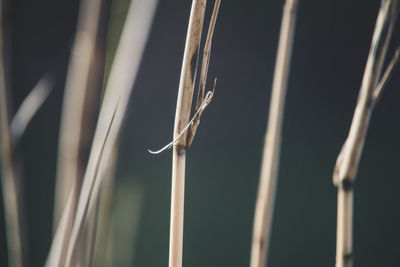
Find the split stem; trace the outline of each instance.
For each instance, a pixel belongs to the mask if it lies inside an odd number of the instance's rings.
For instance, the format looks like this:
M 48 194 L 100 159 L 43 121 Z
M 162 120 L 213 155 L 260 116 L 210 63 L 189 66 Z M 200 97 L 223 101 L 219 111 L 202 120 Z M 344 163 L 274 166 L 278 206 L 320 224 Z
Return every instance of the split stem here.
M 194 88 L 196 77 L 199 51 L 206 4 L 206 0 L 193 0 L 192 4 L 187 35 L 181 73 L 177 103 L 175 118 L 174 135 L 174 139 L 179 136 L 183 129 L 189 122 Z M 186 150 L 188 146 L 186 131 L 174 144 L 173 151 L 172 181 L 171 200 L 170 235 L 169 260 L 169 267 L 182 267 L 183 234 L 184 202 L 185 172 L 185 168 Z
M 378 15 L 367 61 L 361 86 L 358 101 L 354 113 L 348 136 L 338 157 L 333 175 L 334 183 L 338 188 L 337 225 L 336 262 L 336 267 L 351 267 L 353 263 L 352 255 L 353 233 L 353 186 L 357 172 L 372 112 L 377 99 L 374 95 L 379 81 L 388 46 L 392 33 L 393 26 L 397 11 L 397 0 L 383 0 Z

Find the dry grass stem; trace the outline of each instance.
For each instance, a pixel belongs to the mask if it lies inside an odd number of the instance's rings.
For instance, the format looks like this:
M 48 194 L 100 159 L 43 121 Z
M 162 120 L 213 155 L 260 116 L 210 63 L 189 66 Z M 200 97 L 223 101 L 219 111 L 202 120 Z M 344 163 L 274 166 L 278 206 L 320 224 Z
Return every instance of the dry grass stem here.
M 4 70 L 4 60 L 1 51 L 0 76 L 0 119 L 1 129 L 0 133 L 1 155 L 1 169 L 2 185 L 5 208 L 5 213 L 9 266 L 25 266 L 26 240 L 23 229 L 22 212 L 21 188 L 16 151 L 16 147 L 22 135 L 34 116 L 47 98 L 52 88 L 52 79 L 48 76 L 44 76 L 32 90 L 24 100 L 10 123 L 8 111 L 9 109 L 7 101 L 8 99 L 6 87 L 6 82 Z
M 214 83 L 213 90 L 206 93 L 206 95 L 203 100 L 200 104 L 196 109 L 195 113 L 192 118 L 189 122 L 182 130 L 177 137 L 174 138 L 170 143 L 166 145 L 162 148 L 156 151 L 155 151 L 148 149 L 148 152 L 152 154 L 158 154 L 166 150 L 171 148 L 181 137 L 183 135 L 189 132 L 191 138 L 189 139 L 188 140 L 189 147 L 194 137 L 194 132 L 192 130 L 195 122 L 199 123 L 199 121 L 201 114 L 205 109 L 211 101 L 214 95 L 215 91 L 216 84 L 216 80 L 215 78 Z M 194 131 L 196 130 L 195 128 Z
M 379 86 L 377 87 L 387 49 L 392 32 L 394 19 L 397 15 L 397 0 L 383 0 L 379 12 L 376 23 L 371 45 L 358 99 L 348 136 L 337 159 L 333 176 L 334 182 L 338 189 L 337 233 L 336 256 L 336 267 L 348 267 L 352 266 L 353 224 L 353 185 L 357 171 L 364 143 L 371 114 L 375 103 L 376 103 L 375 92 L 380 92 Z M 390 64 L 387 73 L 391 72 L 392 64 Z M 383 83 L 389 77 L 383 76 Z
M 210 22 L 206 40 L 203 53 L 202 63 L 200 75 L 200 79 L 198 92 L 196 106 L 196 112 L 193 117 L 193 121 L 188 134 L 188 146 L 190 146 L 194 139 L 195 134 L 198 126 L 200 122 L 200 118 L 204 109 L 205 109 L 204 103 L 206 102 L 210 103 L 211 99 L 207 100 L 207 95 L 205 94 L 205 90 L 207 79 L 209 64 L 211 53 L 212 40 L 215 28 L 216 21 L 218 16 L 220 4 L 221 0 L 215 0 L 214 7 Z M 214 93 L 216 84 L 216 80 L 215 78 L 212 92 Z
M 199 52 L 206 4 L 206 0 L 193 0 L 189 21 L 181 73 L 175 118 L 173 142 L 167 148 L 173 145 L 172 179 L 171 200 L 170 234 L 169 257 L 169 267 L 182 267 L 183 235 L 184 207 L 185 171 L 185 164 L 186 152 L 193 140 L 196 129 L 199 123 L 200 116 L 213 97 L 215 86 L 214 81 L 214 89 L 205 95 L 205 86 L 208 69 L 212 39 L 220 4 L 219 0 L 215 1 L 214 8 L 207 36 L 204 52 L 196 110 L 193 118 L 189 121 L 196 78 Z
M 85 134 L 85 130 L 88 124 L 87 108 L 92 100 L 91 90 L 93 90 L 91 80 L 98 79 L 91 70 L 95 61 L 97 37 L 102 5 L 104 1 L 82 0 L 80 6 L 78 24 L 67 75 L 61 119 L 57 169 L 56 186 L 53 227 L 56 228 L 71 190 L 73 191 L 73 200 L 72 209 L 76 206 L 85 166 L 82 153 L 89 147 L 89 140 L 83 138 Z M 95 89 L 100 92 L 100 88 Z
M 36 86 L 31 91 L 25 99 L 16 113 L 10 126 L 8 110 L 6 82 L 4 71 L 4 62 L 1 54 L 0 73 L 0 118 L 1 130 L 0 134 L 1 140 L 1 144 L 2 186 L 5 206 L 6 228 L 9 253 L 9 266 L 24 266 L 25 263 L 24 256 L 26 248 L 26 238 L 24 238 L 23 230 L 21 190 L 19 172 L 19 166 L 16 155 L 17 145 L 26 128 L 38 110 L 47 98 L 52 88 L 52 79 L 48 76 L 43 77 Z
M 296 17 L 297 7 L 297 0 L 287 0 L 284 7 L 280 36 L 273 81 L 267 132 L 265 138 L 258 195 L 256 205 L 253 230 L 253 236 L 250 265 L 252 267 L 264 267 L 267 262 L 267 255 L 272 222 L 275 195 L 279 161 L 280 145 L 280 138 L 283 120 L 283 114 L 289 71 Z
M 171 196 L 170 236 L 169 251 L 169 267 L 182 267 L 183 234 L 184 202 L 185 176 L 185 161 L 187 145 L 187 131 L 180 135 L 189 122 L 191 108 L 194 88 L 196 78 L 199 50 L 206 4 L 206 0 L 193 0 L 189 21 L 181 73 L 175 118 L 174 135 L 174 139 L 179 138 L 173 145 L 172 183 Z
M 4 71 L 3 60 L 0 59 L 0 108 L 0 119 L 1 155 L 1 175 L 5 214 L 5 219 L 7 239 L 9 266 L 12 267 L 23 267 L 23 249 L 22 230 L 20 194 L 19 178 L 17 172 L 15 158 L 15 150 L 13 146 L 9 124 L 9 120 L 7 100 L 4 78 Z
M 25 249 L 22 222 L 22 209 L 20 184 L 16 162 L 14 142 L 10 126 L 10 120 L 7 85 L 5 70 L 4 45 L 3 34 L 3 27 L 4 3 L 0 1 L 0 145 L 1 175 L 3 202 L 4 202 L 5 220 L 8 255 L 8 262 L 10 267 L 22 267 L 25 263 Z
M 47 75 L 41 78 L 37 84 L 31 91 L 18 109 L 12 120 L 10 129 L 13 142 L 18 143 L 25 130 L 32 119 L 49 95 L 52 89 L 53 83 L 53 78 Z
M 86 244 L 85 242 L 87 249 L 87 255 L 85 263 L 85 266 L 91 267 L 94 266 L 95 256 L 95 252 L 97 241 L 98 234 L 97 236 L 97 234 L 99 222 L 101 198 L 102 194 L 102 187 L 100 187 L 100 191 L 97 197 L 93 215 L 89 217 L 89 219 L 87 233 L 88 234 Z
M 96 237 L 91 241 L 96 243 L 90 243 L 90 246 L 95 253 L 93 255 L 94 266 L 109 266 L 113 265 L 111 254 L 112 250 L 112 241 L 109 239 L 113 239 L 112 224 L 112 220 L 114 213 L 113 209 L 114 205 L 113 203 L 114 193 L 116 185 L 116 169 L 117 161 L 118 143 L 114 149 L 111 157 L 110 158 L 106 172 L 104 175 L 105 179 L 102 188 L 101 193 L 99 196 L 99 209 L 98 230 L 94 232 L 96 233 Z
M 53 266 L 57 267 L 66 266 L 60 261 L 64 261 L 65 257 L 66 250 L 65 246 L 66 246 L 69 239 L 66 233 L 70 232 L 70 226 L 68 226 L 69 219 L 74 216 L 73 211 L 75 210 L 72 208 L 73 202 L 73 192 L 70 190 L 70 194 L 65 205 L 64 210 L 58 224 L 55 232 L 53 238 L 49 254 L 46 260 L 45 267 L 53 267 Z
M 95 207 L 103 180 L 105 172 L 120 130 L 127 107 L 129 98 L 137 73 L 153 17 L 157 2 L 156 0 L 134 0 L 130 5 L 127 17 L 110 74 L 106 87 L 105 95 L 103 100 L 91 150 L 88 165 L 86 169 L 80 194 L 75 217 L 67 250 L 66 259 L 66 266 L 73 266 L 83 263 L 84 258 L 80 257 L 78 249 L 84 240 L 83 233 L 87 226 L 89 216 Z
M 86 107 L 90 106 L 91 96 L 89 92 L 91 83 L 97 77 L 91 77 L 95 54 L 98 30 L 102 5 L 103 1 L 95 1 L 85 0 L 81 2 L 76 33 L 67 75 L 61 119 L 56 180 L 53 228 L 56 230 L 60 221 L 60 218 L 64 211 L 69 215 L 63 218 L 68 221 L 62 222 L 62 231 L 57 233 L 58 237 L 54 239 L 64 243 L 57 245 L 58 251 L 50 257 L 52 259 L 51 266 L 64 266 L 66 253 L 66 249 L 71 231 L 84 169 L 82 161 L 82 153 L 89 143 L 83 138 L 88 122 L 84 120 L 88 118 L 86 114 L 88 111 Z M 67 208 L 67 200 L 71 201 Z
M 379 83 L 375 91 L 374 92 L 374 97 L 373 95 L 374 101 L 374 105 L 378 102 L 384 89 L 388 83 L 388 82 L 396 67 L 400 60 L 400 46 L 395 52 L 388 66 Z
M 192 143 L 198 126 L 200 122 L 200 118 L 203 112 L 211 101 L 214 95 L 216 86 L 216 79 L 214 79 L 214 84 L 212 90 L 205 93 L 205 89 L 209 63 L 211 52 L 211 48 L 213 35 L 221 1 L 217 0 L 215 2 L 213 11 L 208 31 L 204 49 L 203 50 L 203 59 L 200 78 L 199 87 L 196 105 L 195 112 L 192 118 L 186 125 L 172 141 L 160 149 L 155 151 L 148 149 L 151 154 L 158 154 L 173 147 L 174 144 L 184 135 L 186 135 L 187 143 L 187 147 L 190 147 Z M 196 67 L 196 73 L 197 71 L 197 65 Z

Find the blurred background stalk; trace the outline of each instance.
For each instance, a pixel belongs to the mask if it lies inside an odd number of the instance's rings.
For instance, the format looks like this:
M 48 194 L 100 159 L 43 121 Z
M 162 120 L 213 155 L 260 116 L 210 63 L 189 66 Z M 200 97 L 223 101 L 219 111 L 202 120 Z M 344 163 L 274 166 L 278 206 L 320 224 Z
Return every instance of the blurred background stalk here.
M 64 94 L 60 130 L 57 171 L 55 200 L 54 221 L 54 229 L 56 229 L 58 222 L 63 211 L 69 194 L 73 191 L 73 201 L 72 208 L 75 209 L 85 169 L 87 162 L 86 158 L 91 144 L 91 136 L 96 118 L 95 114 L 96 108 L 96 103 L 98 103 L 102 90 L 105 51 L 104 46 L 100 45 L 98 40 L 101 15 L 106 2 L 106 0 L 81 0 L 77 30 L 76 30 L 74 46 L 72 50 Z
M 338 187 L 337 204 L 337 224 L 336 247 L 336 267 L 353 267 L 353 213 L 354 191 L 353 186 L 357 173 L 373 109 L 376 103 L 375 95 L 375 91 L 380 90 L 378 84 L 380 80 L 384 62 L 386 58 L 386 54 L 392 34 L 394 25 L 397 15 L 397 0 L 382 0 L 379 12 L 377 17 L 367 61 L 365 68 L 358 99 L 354 112 L 348 135 L 337 159 L 333 176 L 334 184 Z M 384 75 L 386 80 L 389 75 Z
M 25 249 L 27 240 L 24 234 L 22 215 L 22 194 L 18 169 L 16 158 L 16 152 L 15 143 L 10 128 L 11 121 L 10 118 L 10 109 L 9 100 L 10 102 L 9 90 L 6 72 L 6 62 L 4 49 L 4 10 L 5 6 L 4 1 L 0 1 L 0 140 L 1 150 L 0 154 L 1 162 L 1 177 L 5 216 L 5 222 L 7 239 L 8 261 L 10 267 L 21 267 L 26 266 Z
M 283 11 L 282 21 L 274 74 L 271 97 L 267 132 L 265 136 L 260 178 L 254 218 L 253 234 L 250 264 L 251 267 L 266 267 L 272 224 L 276 189 L 279 166 L 279 161 L 281 141 L 281 134 L 284 115 L 284 107 L 291 60 L 297 9 L 297 0 L 286 0 Z

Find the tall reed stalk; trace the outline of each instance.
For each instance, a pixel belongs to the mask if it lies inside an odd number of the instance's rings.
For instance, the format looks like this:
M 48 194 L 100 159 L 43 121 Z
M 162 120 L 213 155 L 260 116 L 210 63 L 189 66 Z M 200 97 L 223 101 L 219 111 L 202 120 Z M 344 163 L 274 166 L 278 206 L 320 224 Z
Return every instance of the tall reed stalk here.
M 15 158 L 15 152 L 14 142 L 10 128 L 10 116 L 9 112 L 10 108 L 8 104 L 9 97 L 7 94 L 7 85 L 5 69 L 4 42 L 3 35 L 4 4 L 2 0 L 0 3 L 0 141 L 1 149 L 0 153 L 1 165 L 1 178 L 4 203 L 6 232 L 7 238 L 8 258 L 10 267 L 22 267 L 25 263 L 24 254 L 23 233 L 21 215 L 22 217 L 21 206 L 21 199 L 20 183 Z
M 107 168 L 123 122 L 132 88 L 135 80 L 157 4 L 157 0 L 136 0 L 131 2 L 127 16 L 107 83 L 105 93 L 102 104 L 87 167 L 85 173 L 75 214 L 71 211 L 71 192 L 54 238 L 47 262 L 47 266 L 73 266 L 85 264 L 88 255 L 82 255 L 82 250 L 87 251 L 83 244 L 88 241 L 85 234 L 90 216 L 94 214 Z M 72 215 L 74 219 L 70 236 L 66 230 L 65 225 Z M 65 252 L 66 258 L 61 257 Z
M 98 52 L 97 39 L 99 29 L 101 10 L 105 0 L 82 0 L 80 6 L 78 23 L 67 76 L 63 104 L 60 129 L 58 156 L 54 213 L 54 230 L 56 228 L 67 201 L 69 193 L 72 192 L 72 208 L 75 209 L 85 168 L 84 152 L 88 150 L 90 145 L 90 138 L 87 137 L 90 120 L 92 120 L 93 107 L 94 101 L 101 92 L 101 87 L 97 81 L 102 81 L 102 77 L 95 72 L 96 56 Z M 72 221 L 67 224 L 72 225 Z
M 20 177 L 20 165 L 18 160 L 17 151 L 18 144 L 25 130 L 33 117 L 42 105 L 51 91 L 52 83 L 50 76 L 44 76 L 26 97 L 14 116 L 11 122 L 9 122 L 8 105 L 9 98 L 7 94 L 6 82 L 4 68 L 4 61 L 0 59 L 0 137 L 1 151 L 0 155 L 1 161 L 1 178 L 4 202 L 7 242 L 9 267 L 28 265 L 26 258 L 27 250 L 27 241 L 24 224 L 23 193 Z M 3 58 L 2 54 L 0 58 Z
M 7 97 L 4 67 L 3 50 L 2 44 L 0 44 L 0 110 L 0 119 L 1 169 L 1 178 L 4 202 L 5 218 L 7 240 L 9 267 L 22 267 L 24 262 L 23 257 L 23 248 L 22 231 L 20 191 L 19 179 L 15 162 L 15 151 L 9 125 L 10 125 L 9 116 L 9 109 L 7 101 L 8 97 Z
M 291 56 L 295 25 L 297 6 L 297 0 L 286 0 L 283 12 L 282 22 L 274 75 L 267 132 L 265 136 L 259 188 L 255 211 L 250 267 L 264 267 L 267 262 L 267 255 L 269 244 L 274 206 L 277 179 L 278 173 L 280 146 L 280 139 L 283 120 L 283 114 Z
M 174 135 L 174 139 L 178 137 L 189 122 L 197 70 L 198 59 L 202 30 L 206 4 L 206 0 L 193 0 L 191 10 L 184 54 L 181 73 L 175 118 Z M 172 180 L 171 201 L 170 233 L 169 256 L 169 267 L 182 267 L 183 234 L 184 202 L 185 176 L 185 164 L 187 144 L 187 134 L 185 131 L 173 146 Z
M 67 206 L 68 195 L 70 196 L 68 208 L 70 216 L 65 217 L 66 220 L 63 225 L 65 232 L 65 236 L 69 236 L 71 231 L 85 167 L 84 153 L 89 150 L 90 144 L 90 139 L 88 135 L 90 127 L 90 121 L 93 120 L 94 107 L 94 103 L 101 91 L 100 81 L 102 81 L 102 77 L 98 72 L 98 59 L 99 49 L 97 43 L 102 8 L 104 4 L 104 0 L 93 1 L 89 0 L 83 0 L 80 4 L 78 22 L 67 75 L 61 119 L 56 180 L 53 231 L 57 229 L 60 218 Z M 59 262 L 59 266 L 63 266 L 66 253 L 65 249 L 60 252 Z M 64 244 L 60 247 L 66 247 L 68 242 L 68 238 L 62 238 Z
M 45 75 L 37 84 L 26 97 L 18 109 L 12 120 L 10 120 L 10 109 L 9 102 L 11 97 L 7 94 L 10 90 L 7 84 L 5 65 L 3 41 L 2 23 L 0 22 L 0 143 L 1 178 L 4 203 L 8 255 L 9 267 L 16 267 L 25 266 L 28 264 L 26 259 L 27 249 L 27 240 L 24 226 L 23 197 L 22 182 L 20 176 L 20 165 L 18 159 L 17 150 L 20 139 L 31 120 L 47 98 L 52 88 L 52 80 L 49 75 Z M 2 16 L 0 15 L 0 21 L 2 20 Z M 1 7 L 0 12 L 2 14 Z
M 211 18 L 203 53 L 203 58 L 195 113 L 190 121 L 189 121 L 196 78 L 199 52 L 206 4 L 206 0 L 193 0 L 189 21 L 181 73 L 175 118 L 174 135 L 173 141 L 169 145 L 154 153 L 159 153 L 173 145 L 172 179 L 171 202 L 170 233 L 169 258 L 169 267 L 182 267 L 183 235 L 184 207 L 185 171 L 186 150 L 190 147 L 196 132 L 200 119 L 202 113 L 213 97 L 215 86 L 215 80 L 213 91 L 205 92 L 206 81 L 211 51 L 212 38 L 220 5 L 220 0 L 216 0 L 214 6 L 213 13 Z
M 337 220 L 336 266 L 337 267 L 348 267 L 352 266 L 353 260 L 352 250 L 353 244 L 353 186 L 358 168 L 361 155 L 364 144 L 371 115 L 382 88 L 386 83 L 394 64 L 389 64 L 388 71 L 383 77 L 379 86 L 378 84 L 386 54 L 387 49 L 392 33 L 394 22 L 397 15 L 397 0 L 383 0 L 379 12 L 376 22 L 375 28 L 362 82 L 357 104 L 354 113 L 348 136 L 337 159 L 333 176 L 334 183 L 338 189 Z M 395 54 L 394 60 L 397 61 Z

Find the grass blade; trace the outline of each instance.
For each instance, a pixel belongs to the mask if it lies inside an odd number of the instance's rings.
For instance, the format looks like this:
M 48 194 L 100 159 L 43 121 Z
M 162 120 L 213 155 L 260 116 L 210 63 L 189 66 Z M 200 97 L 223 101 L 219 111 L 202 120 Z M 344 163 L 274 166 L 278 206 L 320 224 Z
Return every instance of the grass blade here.
M 67 252 L 66 262 L 67 266 L 77 264 L 82 260 L 76 257 L 79 245 L 82 240 L 81 234 L 87 222 L 88 214 L 92 214 L 100 189 L 106 168 L 119 134 L 128 103 L 129 98 L 137 73 L 147 38 L 151 25 L 157 2 L 156 0 L 134 0 L 130 5 L 127 17 L 113 64 L 107 84 L 104 98 L 101 109 L 87 168 L 85 174 L 78 203 L 76 215 Z M 112 121 L 112 125 L 109 130 L 109 135 L 107 130 Z
M 280 138 L 283 120 L 283 114 L 291 56 L 295 25 L 297 6 L 297 0 L 286 0 L 283 13 L 281 29 L 273 82 L 267 132 L 265 136 L 260 179 L 254 219 L 253 236 L 250 265 L 252 267 L 265 267 L 267 260 L 267 255 L 272 222 L 274 204 L 279 162 L 280 144 Z
M 101 11 L 104 0 L 93 1 L 89 0 L 82 0 L 80 6 L 77 29 L 68 70 L 64 95 L 62 110 L 60 130 L 57 169 L 56 186 L 53 227 L 56 228 L 71 190 L 73 191 L 73 203 L 71 208 L 75 209 L 84 173 L 83 153 L 89 149 L 90 143 L 90 138 L 83 138 L 87 135 L 88 127 L 90 124 L 88 120 L 93 118 L 88 115 L 94 112 L 89 108 L 93 106 L 94 95 L 94 91 L 97 90 L 96 94 L 100 94 L 100 88 L 93 88 L 94 81 L 103 79 L 93 72 L 95 61 L 96 52 L 98 52 L 97 41 Z M 72 221 L 67 224 L 72 224 Z
M 0 2 L 0 142 L 1 178 L 4 202 L 5 220 L 9 267 L 22 267 L 25 263 L 25 257 L 26 244 L 24 244 L 25 237 L 23 231 L 22 218 L 22 207 L 20 181 L 17 166 L 13 136 L 10 127 L 9 102 L 6 77 L 5 68 L 3 29 L 4 2 Z

